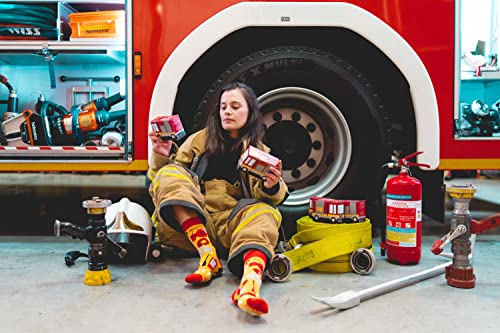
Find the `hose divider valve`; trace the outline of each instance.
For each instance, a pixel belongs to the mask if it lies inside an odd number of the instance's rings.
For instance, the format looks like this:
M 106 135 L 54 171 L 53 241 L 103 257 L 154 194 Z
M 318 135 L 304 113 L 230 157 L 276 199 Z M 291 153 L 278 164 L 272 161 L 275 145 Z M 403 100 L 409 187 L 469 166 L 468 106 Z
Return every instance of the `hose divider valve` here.
M 108 267 L 108 260 L 110 252 L 116 252 L 122 259 L 127 253 L 126 249 L 121 246 L 108 237 L 105 217 L 106 209 L 111 205 L 111 201 L 106 199 L 101 199 L 98 197 L 93 197 L 92 199 L 83 201 L 82 206 L 87 209 L 89 218 L 87 227 L 80 227 L 68 222 L 63 222 L 56 220 L 54 226 L 54 232 L 56 236 L 66 235 L 70 236 L 74 239 L 85 239 L 90 243 L 88 249 L 88 268 L 84 278 L 84 284 L 94 286 L 107 284 L 111 281 L 111 277 Z M 79 256 L 73 252 L 70 258 L 78 258 Z

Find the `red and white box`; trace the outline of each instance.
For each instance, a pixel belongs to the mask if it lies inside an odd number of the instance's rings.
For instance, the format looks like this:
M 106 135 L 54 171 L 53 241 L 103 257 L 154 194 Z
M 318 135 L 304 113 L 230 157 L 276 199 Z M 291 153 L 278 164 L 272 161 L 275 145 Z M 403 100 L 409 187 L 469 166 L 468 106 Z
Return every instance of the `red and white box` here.
M 277 168 L 279 163 L 280 159 L 257 148 L 253 146 L 249 146 L 239 159 L 238 164 L 238 168 L 243 171 L 248 172 L 260 178 L 265 179 L 266 172 L 270 171 L 270 167 L 274 167 Z
M 184 137 L 186 134 L 181 121 L 179 115 L 175 115 L 165 116 L 160 116 L 155 118 L 151 121 L 151 125 L 154 132 L 164 140 L 178 140 Z

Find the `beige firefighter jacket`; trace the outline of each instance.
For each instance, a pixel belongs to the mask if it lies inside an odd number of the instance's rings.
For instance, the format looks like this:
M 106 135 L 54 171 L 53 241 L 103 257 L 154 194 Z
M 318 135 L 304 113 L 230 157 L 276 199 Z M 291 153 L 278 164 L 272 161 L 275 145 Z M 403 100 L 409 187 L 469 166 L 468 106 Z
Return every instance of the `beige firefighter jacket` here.
M 202 155 L 205 151 L 206 129 L 203 129 L 191 135 L 182 145 L 175 154 L 173 154 L 168 158 L 153 151 L 152 159 L 148 173 L 148 178 L 152 180 L 160 168 L 169 163 L 175 163 L 191 169 L 194 160 Z M 251 175 L 248 175 L 248 185 L 250 197 L 270 203 L 276 206 L 280 204 L 285 200 L 288 193 L 286 183 L 281 179 L 280 179 L 278 191 L 272 195 L 267 194 L 263 189 L 263 182 L 259 179 Z M 259 149 L 269 152 L 271 150 L 263 144 Z M 248 144 L 245 144 L 242 150 L 242 154 L 246 149 Z

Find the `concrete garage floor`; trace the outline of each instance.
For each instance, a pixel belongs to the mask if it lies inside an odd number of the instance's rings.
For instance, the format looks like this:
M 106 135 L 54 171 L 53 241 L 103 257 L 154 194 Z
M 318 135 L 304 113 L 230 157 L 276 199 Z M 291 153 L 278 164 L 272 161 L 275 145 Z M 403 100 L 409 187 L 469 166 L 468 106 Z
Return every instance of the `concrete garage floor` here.
M 184 276 L 192 271 L 197 263 L 197 259 L 169 259 L 161 263 L 147 263 L 143 265 L 109 265 L 113 281 L 106 286 L 90 287 L 82 284 L 88 262 L 80 258 L 71 269 L 64 265 L 64 255 L 71 250 L 87 251 L 87 241 L 73 240 L 69 237 L 55 238 L 44 228 L 31 236 L 17 228 L 5 229 L 6 224 L 22 223 L 19 219 L 5 217 L 13 214 L 4 214 L 0 239 L 0 332 L 208 332 L 212 331 L 233 332 L 301 332 L 305 331 L 328 332 L 339 330 L 351 332 L 385 332 L 389 330 L 407 332 L 448 331 L 459 332 L 498 332 L 500 325 L 500 228 L 477 236 L 473 266 L 476 276 L 476 286 L 472 289 L 459 289 L 448 286 L 443 275 L 422 282 L 363 302 L 357 307 L 343 311 L 335 310 L 314 301 L 310 296 L 329 297 L 348 290 L 357 291 L 430 268 L 448 260 L 434 255 L 429 250 L 432 243 L 449 231 L 449 225 L 424 218 L 422 261 L 417 266 L 400 266 L 388 263 L 380 254 L 378 237 L 374 239 L 377 266 L 370 275 L 320 273 L 306 270 L 295 273 L 284 283 L 263 282 L 262 295 L 269 303 L 270 313 L 259 318 L 248 316 L 231 304 L 230 295 L 240 282 L 226 270 L 222 277 L 201 288 L 186 286 Z M 480 184 L 478 194 L 487 190 L 489 201 L 470 203 L 473 218 L 480 219 L 498 211 L 498 179 Z M 64 202 L 39 208 L 41 202 L 36 202 L 40 219 L 52 219 L 41 224 L 53 224 L 53 207 L 60 207 L 59 219 L 73 221 L 64 217 Z M 9 185 L 10 193 L 19 191 L 15 196 L 21 201 L 28 190 L 18 190 L 18 185 Z M 35 221 L 25 222 L 27 227 Z M 453 183 L 465 181 L 456 179 Z
M 106 286 L 90 287 L 82 284 L 87 262 L 78 262 L 71 269 L 65 266 L 63 258 L 68 250 L 86 251 L 85 243 L 46 237 L 0 237 L 0 326 L 2 332 L 230 332 L 302 332 L 312 330 L 316 332 L 334 332 L 340 329 L 347 332 L 423 332 L 437 331 L 446 332 L 497 332 L 500 324 L 500 269 L 499 265 L 500 235 L 480 235 L 476 246 L 474 265 L 477 280 L 475 289 L 458 289 L 448 286 L 443 275 L 363 302 L 357 307 L 342 311 L 332 309 L 312 300 L 311 296 L 328 297 L 350 289 L 357 291 L 429 268 L 444 262 L 444 258 L 434 256 L 428 250 L 436 236 L 425 236 L 423 256 L 420 265 L 403 267 L 391 264 L 377 254 L 377 268 L 369 275 L 363 276 L 352 273 L 330 274 L 305 271 L 295 273 L 284 283 L 263 282 L 262 294 L 270 306 L 270 313 L 257 319 L 247 315 L 231 304 L 230 296 L 239 281 L 227 272 L 204 288 L 194 288 L 186 285 L 182 279 L 197 265 L 196 259 L 170 260 L 160 264 L 152 263 L 136 266 L 110 265 L 113 281 Z

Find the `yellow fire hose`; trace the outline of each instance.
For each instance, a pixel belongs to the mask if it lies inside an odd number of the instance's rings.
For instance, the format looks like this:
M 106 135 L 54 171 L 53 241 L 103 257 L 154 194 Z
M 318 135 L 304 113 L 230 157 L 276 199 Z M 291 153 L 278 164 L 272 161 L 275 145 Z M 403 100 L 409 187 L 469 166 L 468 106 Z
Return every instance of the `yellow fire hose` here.
M 372 251 L 372 239 L 371 224 L 368 218 L 361 222 L 336 224 L 316 222 L 307 215 L 297 220 L 297 232 L 287 243 L 287 248 L 292 249 L 278 255 L 276 262 L 288 258 L 291 263 L 291 271 L 294 272 L 307 268 L 317 271 L 324 272 L 348 272 L 352 271 L 352 258 L 351 254 L 359 249 L 369 249 L 370 255 L 373 261 L 375 260 L 370 251 Z M 284 281 L 291 272 L 285 277 L 280 275 L 286 267 L 282 264 L 278 265 L 271 265 L 268 275 L 272 280 L 277 282 Z M 372 264 L 370 271 L 374 268 Z

